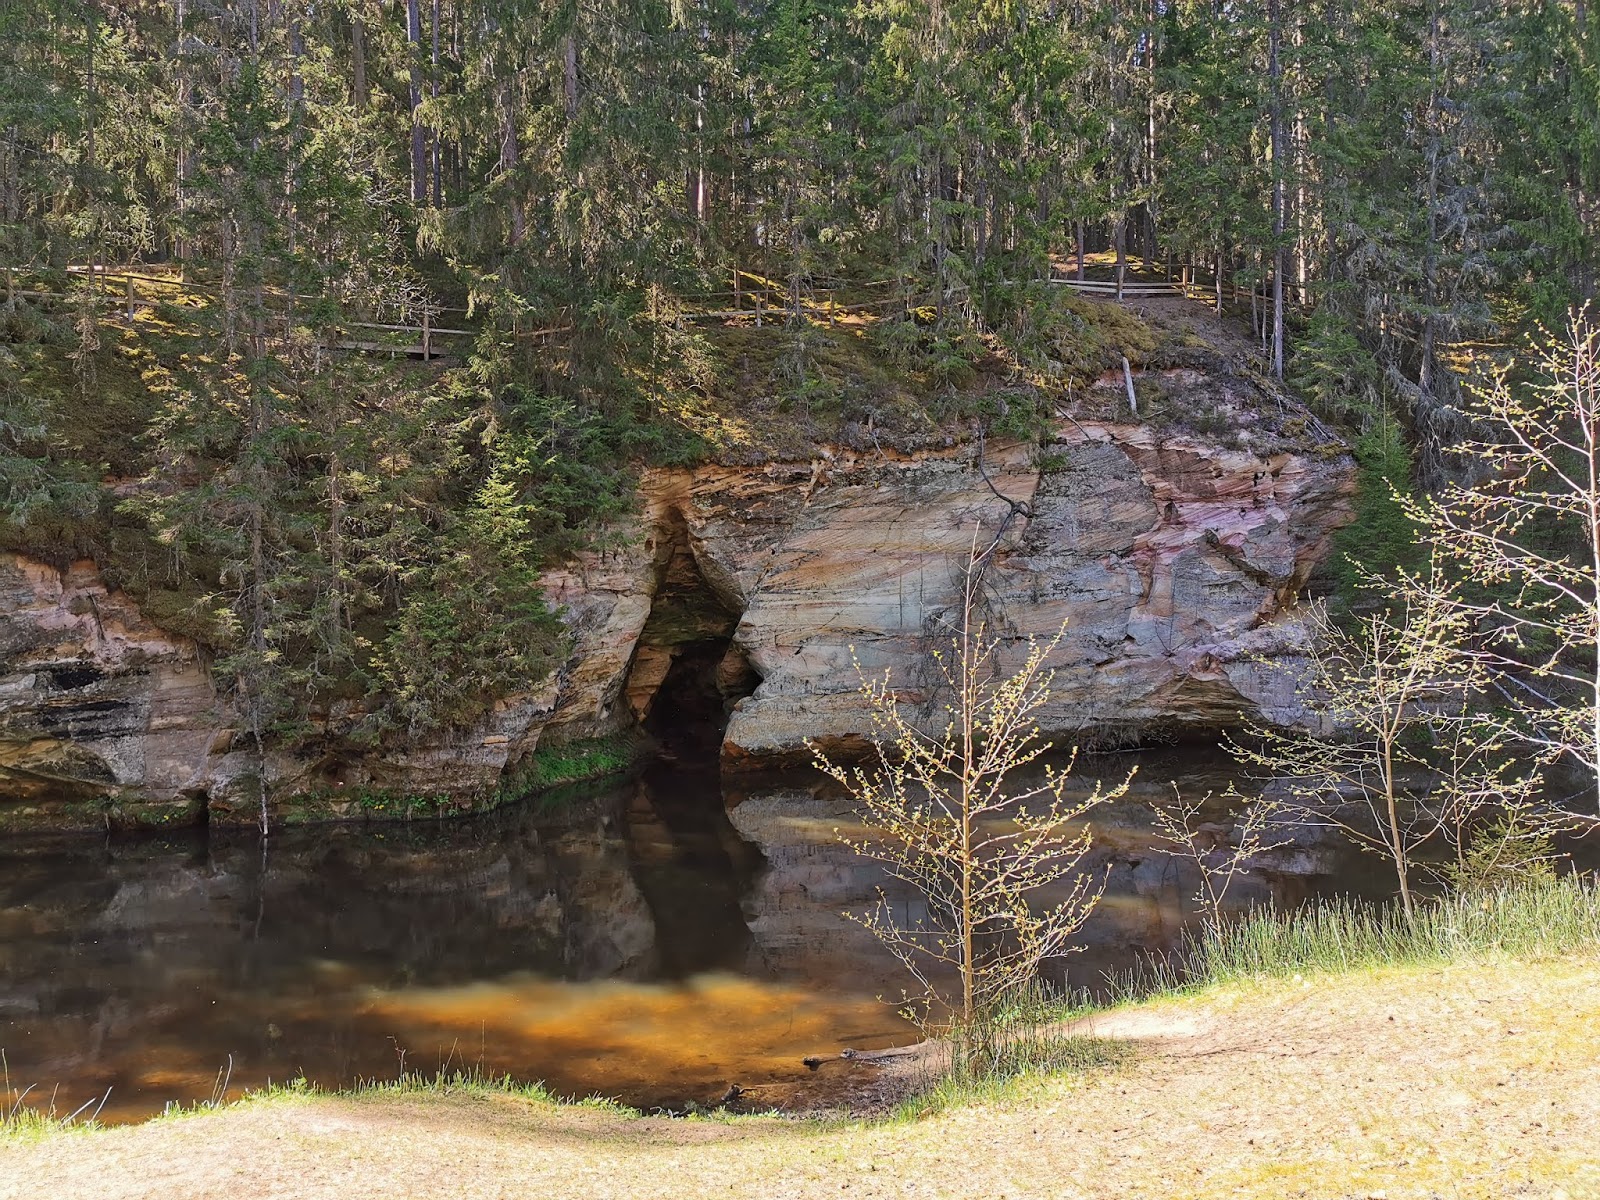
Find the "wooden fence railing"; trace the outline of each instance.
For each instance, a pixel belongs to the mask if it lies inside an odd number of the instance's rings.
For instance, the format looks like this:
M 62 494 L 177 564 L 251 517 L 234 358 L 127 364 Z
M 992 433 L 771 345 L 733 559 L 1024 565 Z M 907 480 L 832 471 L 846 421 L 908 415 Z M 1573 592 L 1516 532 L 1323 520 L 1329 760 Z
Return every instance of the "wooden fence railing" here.
M 1224 280 L 1219 287 L 1215 280 L 1205 281 L 1195 278 L 1173 280 L 1125 279 L 1120 286 L 1115 280 L 1084 279 L 1052 269 L 1048 282 L 1096 297 L 1119 299 L 1159 298 L 1173 296 L 1215 304 L 1220 296 L 1224 303 L 1265 305 L 1270 303 L 1270 295 L 1260 288 L 1252 289 Z M 1305 308 L 1304 302 L 1290 294 L 1288 303 Z
M 218 293 L 205 285 L 125 270 L 71 266 L 66 271 L 87 280 L 97 302 L 108 306 L 130 322 L 139 311 L 154 308 L 164 303 L 191 303 L 192 296 L 214 303 Z M 339 330 L 407 335 L 404 340 L 378 341 L 352 332 L 329 343 L 332 347 L 370 353 L 404 354 L 428 360 L 444 352 L 435 345 L 436 339 L 475 338 L 478 331 L 437 324 L 437 317 L 446 313 L 467 313 L 464 309 L 432 305 L 420 305 L 420 319 L 414 323 L 390 323 L 346 319 L 335 323 Z M 5 294 L 8 304 L 14 297 L 74 302 L 82 295 L 35 286 L 20 285 L 16 268 L 5 268 Z M 268 289 L 275 305 L 286 308 L 289 296 L 280 289 Z
M 683 321 L 753 318 L 759 327 L 767 316 L 779 318 L 796 310 L 792 295 L 784 285 L 746 272 L 737 273 L 756 285 L 738 290 L 684 298 Z M 1113 299 L 1183 297 L 1213 304 L 1219 292 L 1215 281 L 1127 279 L 1119 286 L 1114 280 L 1082 279 L 1053 269 L 1044 282 L 1060 285 L 1095 297 Z M 919 301 L 893 295 L 864 300 L 857 298 L 864 291 L 895 287 L 893 281 L 835 289 L 808 289 L 802 296 L 799 308 L 806 316 L 834 318 L 853 314 L 878 313 L 899 307 L 918 307 L 935 302 L 931 297 Z M 1252 298 L 1251 290 L 1225 280 L 1220 288 L 1223 302 L 1249 304 Z M 946 294 L 950 301 L 970 293 L 970 286 L 959 285 Z M 1018 281 L 998 281 L 994 286 L 1012 286 Z M 1255 292 L 1254 299 L 1264 303 L 1263 294 Z M 725 302 L 731 298 L 734 306 L 728 308 Z
M 705 321 L 752 321 L 758 328 L 771 321 L 783 323 L 795 313 L 831 325 L 849 317 L 872 316 L 934 305 L 938 298 L 910 296 L 896 290 L 896 281 L 882 281 L 831 288 L 807 288 L 797 297 L 784 283 L 746 271 L 734 270 L 729 291 L 679 297 L 664 316 L 680 326 Z M 334 324 L 340 335 L 329 348 L 432 359 L 479 335 L 477 330 L 436 323 L 446 314 L 468 315 L 465 309 L 426 304 L 417 307 L 421 319 L 389 323 L 349 319 Z M 130 322 L 139 311 L 167 304 L 215 303 L 218 293 L 208 285 L 118 268 L 70 266 L 69 273 L 88 280 L 95 298 Z M 1055 265 L 1044 281 L 1098 298 L 1128 300 L 1183 296 L 1212 305 L 1218 301 L 1216 281 L 1131 279 L 1080 279 Z M 72 302 L 83 295 L 28 285 L 16 268 L 4 268 L 6 297 Z M 571 314 L 561 309 L 552 325 L 530 330 L 511 330 L 511 337 L 549 341 L 573 330 Z M 1264 294 L 1225 281 L 1220 288 L 1223 301 L 1234 303 L 1265 303 Z M 280 289 L 268 289 L 274 304 L 287 310 L 291 297 Z M 946 293 L 945 302 L 957 302 L 972 289 L 960 284 Z

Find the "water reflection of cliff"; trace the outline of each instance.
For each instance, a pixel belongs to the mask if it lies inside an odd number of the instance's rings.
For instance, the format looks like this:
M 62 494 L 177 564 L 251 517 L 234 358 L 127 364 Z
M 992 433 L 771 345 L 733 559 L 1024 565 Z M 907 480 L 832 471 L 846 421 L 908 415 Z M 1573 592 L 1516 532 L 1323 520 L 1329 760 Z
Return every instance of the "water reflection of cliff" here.
M 872 996 L 834 990 L 821 997 L 748 971 L 751 941 L 739 904 L 762 860 L 725 821 L 712 777 L 664 772 L 550 814 L 535 808 L 459 823 L 296 829 L 273 836 L 265 858 L 254 840 L 229 837 L 13 842 L 0 847 L 0 1033 L 13 1078 L 60 1090 L 58 1108 L 113 1089 L 107 1115 L 128 1118 L 207 1096 L 231 1062 L 231 1089 L 304 1075 L 329 1086 L 449 1063 L 548 1081 L 561 1092 L 606 1091 L 642 1103 L 680 1102 L 779 1070 L 798 1071 L 802 1055 L 834 1048 L 834 1028 L 880 1015 Z M 904 1030 L 883 1013 L 878 1044 Z
M 732 1081 L 810 1102 L 802 1056 L 908 1039 L 910 1032 L 877 997 L 896 998 L 903 979 L 870 937 L 839 914 L 871 900 L 883 877 L 834 840 L 850 808 L 810 783 L 788 783 L 743 796 L 725 814 L 715 775 L 659 767 L 640 780 L 602 794 L 455 823 L 307 828 L 275 834 L 264 857 L 255 840 L 231 836 L 19 842 L 0 845 L 0 1032 L 12 1076 L 69 1109 L 111 1088 L 107 1116 L 126 1119 L 210 1096 L 220 1071 L 233 1089 L 304 1076 L 328 1086 L 448 1065 L 545 1080 L 561 1093 L 603 1092 L 645 1105 L 711 1099 Z M 1096 821 L 1108 891 L 1074 963 L 1077 983 L 1171 943 L 1193 885 L 1170 860 L 1152 851 L 1147 811 L 1138 802 L 1166 787 L 1177 766 L 1143 773 L 1140 793 Z M 1257 896 L 1292 893 L 1295 877 L 1331 871 L 1325 851 L 1308 846 L 1251 882 Z
M 905 979 L 863 928 L 841 917 L 842 911 L 870 908 L 881 888 L 905 920 L 916 921 L 917 897 L 838 841 L 839 829 L 864 837 L 853 803 L 832 786 L 788 782 L 729 795 L 731 821 L 742 836 L 760 846 L 769 867 L 744 899 L 756 965 L 777 972 L 801 970 L 811 979 L 852 978 L 890 997 L 898 997 Z M 1199 883 L 1194 865 L 1165 852 L 1153 825 L 1151 806 L 1170 802 L 1175 782 L 1189 794 L 1215 796 L 1206 814 L 1221 839 L 1228 838 L 1234 816 L 1223 796 L 1234 777 L 1230 763 L 1213 751 L 1177 748 L 1153 754 L 1085 756 L 1077 765 L 1075 786 L 1087 791 L 1095 781 L 1118 782 L 1137 764 L 1126 798 L 1093 810 L 1094 848 L 1085 865 L 1107 883 L 1104 896 L 1078 938 L 1079 950 L 1064 961 L 1072 986 L 1095 989 L 1107 976 L 1169 951 L 1196 917 L 1194 898 Z M 1241 907 L 1266 903 L 1293 904 L 1337 881 L 1357 885 L 1365 874 L 1349 848 L 1333 844 L 1325 831 L 1306 829 L 1262 857 L 1238 881 L 1229 899 Z

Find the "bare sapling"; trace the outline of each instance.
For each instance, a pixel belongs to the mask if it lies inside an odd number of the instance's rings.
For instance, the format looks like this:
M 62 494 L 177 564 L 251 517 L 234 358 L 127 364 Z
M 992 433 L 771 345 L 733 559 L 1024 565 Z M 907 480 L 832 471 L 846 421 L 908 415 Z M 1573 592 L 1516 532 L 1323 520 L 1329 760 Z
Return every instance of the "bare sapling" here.
M 1281 829 L 1278 803 L 1265 796 L 1243 796 L 1231 787 L 1220 800 L 1234 818 L 1229 825 L 1206 818 L 1216 806 L 1213 792 L 1198 800 L 1186 797 L 1175 783 L 1172 803 L 1154 806 L 1154 819 L 1162 853 L 1193 864 L 1199 882 L 1192 898 L 1200 913 L 1202 934 L 1209 937 L 1220 931 L 1226 921 L 1229 901 L 1236 883 L 1248 875 L 1263 854 L 1293 843 L 1287 835 L 1277 836 Z
M 1045 963 L 1074 950 L 1072 940 L 1100 899 L 1105 881 L 1088 866 L 1092 834 L 1084 818 L 1094 807 L 1125 794 L 1128 783 L 1069 794 L 1070 767 L 1039 761 L 1052 747 L 1041 735 L 1037 716 L 1050 697 L 1053 674 L 1045 665 L 1062 632 L 1046 643 L 1028 639 L 1020 665 L 1007 672 L 1002 661 L 1007 645 L 978 614 L 982 569 L 989 551 L 978 553 L 976 542 L 965 567 L 960 613 L 947 644 L 933 651 L 934 677 L 948 703 L 930 720 L 897 691 L 889 675 L 861 679 L 877 761 L 851 768 L 833 761 L 814 744 L 810 747 L 820 767 L 853 795 L 869 834 L 842 839 L 925 899 L 925 915 L 915 920 L 901 914 L 882 891 L 874 908 L 847 914 L 874 934 L 912 975 L 922 992 L 912 998 L 925 1016 L 947 1010 L 962 1030 L 995 1005 L 1033 985 Z
M 1497 670 L 1491 683 L 1524 717 L 1529 738 L 1551 758 L 1566 756 L 1594 775 L 1600 796 L 1600 637 L 1600 371 L 1600 333 L 1585 311 L 1574 314 L 1563 337 L 1546 335 L 1534 346 L 1531 380 L 1503 364 L 1470 390 L 1476 440 L 1458 449 L 1482 461 L 1485 477 L 1477 483 L 1452 485 L 1435 501 L 1410 505 L 1411 514 L 1426 527 L 1432 546 L 1475 585 L 1474 598 L 1456 597 L 1455 603 L 1471 617 Z
M 1304 729 L 1253 726 L 1248 737 L 1227 742 L 1238 761 L 1279 781 L 1284 819 L 1338 828 L 1360 846 L 1384 856 L 1394 870 L 1401 904 L 1408 918 L 1415 917 L 1414 881 L 1418 870 L 1431 870 L 1420 854 L 1430 841 L 1444 847 L 1480 824 L 1487 811 L 1527 801 L 1537 781 L 1520 775 L 1511 723 L 1472 708 L 1490 680 L 1490 664 L 1468 649 L 1470 617 L 1454 604 L 1436 572 L 1426 580 L 1406 580 L 1395 603 L 1341 628 L 1320 608 L 1299 691 Z

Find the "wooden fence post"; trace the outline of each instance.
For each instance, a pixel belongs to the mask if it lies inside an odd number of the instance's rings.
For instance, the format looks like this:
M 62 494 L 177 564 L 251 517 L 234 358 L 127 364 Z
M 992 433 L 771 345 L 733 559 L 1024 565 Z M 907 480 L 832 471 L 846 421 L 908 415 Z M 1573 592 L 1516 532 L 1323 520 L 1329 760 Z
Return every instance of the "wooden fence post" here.
M 136 305 L 136 280 L 130 273 L 126 278 L 126 303 L 125 310 L 127 320 L 131 322 L 134 318 Z
M 430 360 L 431 354 L 431 334 L 430 311 L 425 305 L 422 315 L 422 355 L 425 362 Z

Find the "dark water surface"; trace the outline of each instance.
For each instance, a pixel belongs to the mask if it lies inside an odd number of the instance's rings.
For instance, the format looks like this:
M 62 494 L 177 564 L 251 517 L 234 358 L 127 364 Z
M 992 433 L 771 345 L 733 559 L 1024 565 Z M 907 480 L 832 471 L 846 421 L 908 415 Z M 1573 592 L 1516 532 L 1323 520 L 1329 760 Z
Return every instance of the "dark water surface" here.
M 640 779 L 567 802 L 555 813 L 536 804 L 455 822 L 314 827 L 275 832 L 264 851 L 255 837 L 202 831 L 168 837 L 21 839 L 0 843 L 0 1039 L 11 1084 L 65 1113 L 110 1091 L 101 1120 L 143 1119 L 165 1107 L 302 1076 L 328 1088 L 411 1070 L 466 1069 L 544 1081 L 559 1095 L 606 1095 L 645 1107 L 712 1101 L 730 1084 L 777 1089 L 800 1103 L 826 1082 L 804 1070 L 801 1057 L 911 1041 L 912 1031 L 879 996 L 898 996 L 898 968 L 839 910 L 871 899 L 882 878 L 832 839 L 841 809 L 807 781 L 756 793 L 726 813 L 716 775 L 659 766 Z M 1136 796 L 1104 827 L 1102 857 L 1111 885 L 1073 966 L 1084 979 L 1168 945 L 1182 922 L 1187 885 L 1170 860 L 1151 855 Z M 1304 865 L 1252 886 L 1291 901 L 1307 875 Z M 1189 769 L 1180 762 L 1142 773 L 1148 795 Z

